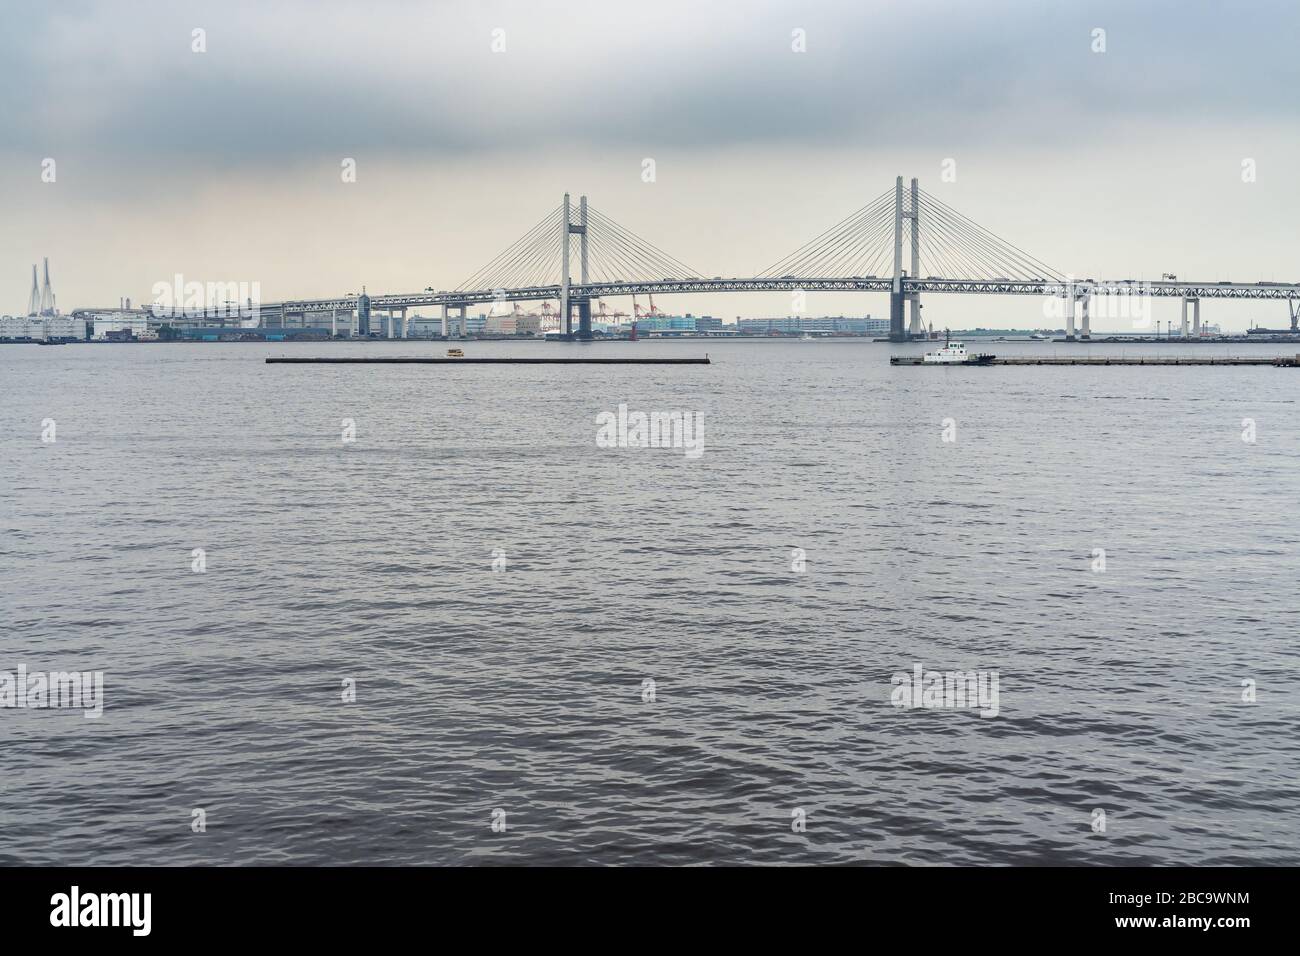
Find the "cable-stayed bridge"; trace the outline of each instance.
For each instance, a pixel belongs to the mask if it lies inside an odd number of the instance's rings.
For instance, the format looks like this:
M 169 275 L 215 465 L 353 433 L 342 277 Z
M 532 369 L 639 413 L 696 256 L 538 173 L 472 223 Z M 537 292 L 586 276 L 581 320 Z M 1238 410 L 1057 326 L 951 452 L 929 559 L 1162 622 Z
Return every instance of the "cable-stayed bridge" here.
M 890 296 L 890 339 L 902 341 L 922 333 L 921 294 L 1050 295 L 1061 299 L 1067 339 L 1088 338 L 1094 296 L 1149 296 L 1182 298 L 1182 334 L 1187 337 L 1189 308 L 1192 316 L 1192 334 L 1200 334 L 1200 299 L 1300 300 L 1300 283 L 1182 281 L 1167 275 L 1158 281 L 1078 279 L 1045 263 L 978 224 L 911 181 L 908 189 L 900 176 L 894 186 L 754 277 L 707 277 L 590 205 L 584 195 L 575 205 L 566 193 L 561 204 L 455 289 L 404 294 L 350 295 L 332 299 L 297 300 L 261 305 L 261 313 L 302 314 L 356 310 L 365 329 L 374 310 L 400 314 L 404 331 L 406 309 L 424 306 L 441 307 L 444 324 L 454 310 L 462 320 L 471 304 L 558 300 L 564 332 L 575 339 L 591 338 L 591 301 L 620 295 L 800 290 L 881 292 Z M 1291 305 L 1292 329 L 1300 312 Z

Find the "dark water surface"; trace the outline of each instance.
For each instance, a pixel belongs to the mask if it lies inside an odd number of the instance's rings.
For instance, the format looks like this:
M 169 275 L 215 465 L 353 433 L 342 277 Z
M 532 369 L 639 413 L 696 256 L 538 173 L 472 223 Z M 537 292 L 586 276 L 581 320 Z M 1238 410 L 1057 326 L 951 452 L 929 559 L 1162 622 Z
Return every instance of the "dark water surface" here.
M 287 344 L 1 347 L 0 670 L 103 670 L 106 706 L 98 721 L 69 710 L 0 709 L 0 863 L 627 863 L 1300 864 L 1299 616 L 1296 502 L 1300 499 L 1300 371 L 1269 368 L 890 368 L 888 346 L 857 342 L 640 343 L 589 346 L 603 355 L 712 354 L 711 367 L 264 366 L 272 354 L 442 354 L 443 344 Z M 915 666 L 999 672 L 1000 713 L 891 707 L 891 675 Z M 705 451 L 596 447 L 596 416 L 622 402 L 634 410 L 701 412 Z M 471 355 L 571 354 L 582 345 L 468 343 Z M 995 343 L 993 351 L 1064 352 L 1064 346 Z M 191 571 L 193 548 L 206 550 L 206 573 Z M 57 421 L 56 442 L 39 440 L 45 418 Z M 356 442 L 341 442 L 342 419 L 355 420 Z M 191 832 L 194 809 L 206 811 L 207 832 Z M 806 573 L 791 571 L 795 547 L 806 552 Z M 806 812 L 806 833 L 791 832 L 794 810 Z

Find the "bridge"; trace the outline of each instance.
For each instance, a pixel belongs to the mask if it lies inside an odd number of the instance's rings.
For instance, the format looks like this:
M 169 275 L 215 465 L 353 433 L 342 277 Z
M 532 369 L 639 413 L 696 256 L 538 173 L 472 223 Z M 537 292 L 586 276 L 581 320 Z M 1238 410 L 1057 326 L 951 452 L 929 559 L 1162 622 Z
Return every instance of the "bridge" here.
M 1159 280 L 1075 278 L 1048 265 L 976 223 L 919 186 L 915 177 L 906 189 L 901 175 L 891 188 L 754 277 L 707 277 L 592 207 L 583 195 L 575 207 L 569 195 L 536 225 L 453 290 L 399 294 L 357 295 L 262 304 L 261 315 L 300 315 L 357 311 L 359 327 L 367 334 L 371 313 L 387 310 L 390 323 L 398 312 L 404 335 L 407 309 L 425 306 L 441 308 L 444 334 L 453 309 L 462 320 L 471 304 L 557 300 L 566 338 L 591 339 L 591 304 L 594 299 L 637 294 L 680 294 L 795 290 L 886 293 L 890 300 L 890 340 L 903 341 L 922 335 L 921 294 L 1037 295 L 1061 298 L 1067 340 L 1089 339 L 1093 297 L 1179 297 L 1182 301 L 1181 336 L 1191 335 L 1200 334 L 1200 299 L 1287 300 L 1294 332 L 1300 319 L 1300 283 L 1181 281 L 1167 274 Z

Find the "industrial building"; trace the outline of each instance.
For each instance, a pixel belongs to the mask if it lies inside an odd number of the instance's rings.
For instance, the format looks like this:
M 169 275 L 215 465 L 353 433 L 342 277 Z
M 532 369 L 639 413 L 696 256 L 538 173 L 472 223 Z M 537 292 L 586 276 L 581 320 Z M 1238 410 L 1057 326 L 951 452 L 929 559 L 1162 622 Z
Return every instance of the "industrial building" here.
M 696 331 L 696 320 L 694 316 L 643 315 L 636 320 L 638 331 L 643 333 L 668 331 L 691 332 Z
M 114 313 L 102 313 L 95 315 L 91 321 L 91 339 L 95 341 L 134 340 L 158 339 L 157 330 L 150 328 L 150 319 L 147 313 L 142 310 L 135 313 L 118 312 Z
M 851 317 L 800 317 L 737 319 L 739 333 L 750 335 L 791 335 L 807 333 L 850 335 L 886 335 L 889 331 L 889 321 L 885 319 L 874 319 L 870 315 L 861 318 Z
M 517 319 L 512 313 L 503 315 L 490 315 L 485 319 L 484 328 L 485 334 L 494 335 L 515 335 L 517 330 Z

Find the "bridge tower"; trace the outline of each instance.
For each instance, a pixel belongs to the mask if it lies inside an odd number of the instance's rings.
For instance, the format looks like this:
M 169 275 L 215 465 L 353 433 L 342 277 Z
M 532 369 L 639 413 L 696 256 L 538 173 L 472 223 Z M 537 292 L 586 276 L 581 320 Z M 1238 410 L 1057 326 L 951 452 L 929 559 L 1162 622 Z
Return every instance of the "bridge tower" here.
M 920 268 L 919 188 L 917 178 L 912 178 L 910 185 L 910 203 L 904 203 L 903 177 L 897 176 L 895 191 L 894 258 L 893 285 L 890 298 L 890 341 L 908 341 L 912 336 L 924 334 L 920 313 L 921 307 L 919 292 L 904 290 L 904 278 L 909 275 L 914 280 Z M 902 222 L 906 219 L 911 221 L 910 235 L 911 251 L 910 273 L 904 273 L 902 256 L 904 237 Z M 905 301 L 909 303 L 910 322 L 906 333 L 903 327 Z
M 565 192 L 561 224 L 562 268 L 561 291 L 561 313 L 565 338 L 573 338 L 571 306 L 576 303 L 579 311 L 579 325 L 578 338 L 588 340 L 592 337 L 591 326 L 590 299 L 586 295 L 574 298 L 570 294 L 571 279 L 570 268 L 570 235 L 577 234 L 580 238 L 580 284 L 584 286 L 588 283 L 588 226 L 587 197 L 581 195 L 579 205 L 579 223 L 571 222 L 571 195 Z
M 48 256 L 43 259 L 44 267 L 44 279 L 40 299 L 40 314 L 47 316 L 54 314 L 54 296 L 52 290 L 50 279 L 48 261 Z
M 571 231 L 576 231 L 580 237 L 580 283 L 585 287 L 589 281 L 588 270 L 588 219 L 587 196 L 581 195 L 579 207 L 579 224 Z M 578 299 L 579 321 L 579 330 L 578 337 L 583 340 L 592 339 L 591 318 L 591 298 L 584 295 Z
M 906 341 L 903 326 L 902 251 L 903 192 L 902 187 L 902 176 L 896 177 L 894 225 L 894 263 L 893 282 L 890 295 L 890 332 L 889 337 L 891 341 Z
M 910 274 L 913 279 L 919 279 L 920 263 L 919 187 L 917 178 L 913 177 L 910 183 L 911 213 L 911 270 Z M 913 291 L 908 296 L 910 321 L 909 326 L 909 337 L 922 335 L 924 330 L 921 319 L 920 291 Z
M 32 270 L 32 282 L 29 297 L 28 315 L 38 315 L 41 307 L 41 294 L 38 287 L 37 272 L 37 266 L 33 263 Z
M 561 222 L 561 238 L 562 260 L 560 310 L 563 331 L 566 338 L 572 335 L 569 294 L 570 284 L 570 195 L 566 192 L 563 198 L 563 210 Z

